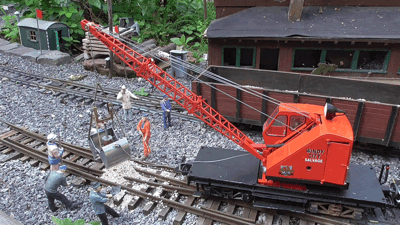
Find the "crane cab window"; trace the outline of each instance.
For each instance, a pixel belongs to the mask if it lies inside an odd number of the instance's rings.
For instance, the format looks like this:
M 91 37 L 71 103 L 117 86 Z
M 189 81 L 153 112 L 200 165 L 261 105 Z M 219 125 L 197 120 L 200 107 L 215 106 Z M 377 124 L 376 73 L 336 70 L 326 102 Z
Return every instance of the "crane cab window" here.
M 287 116 L 283 115 L 280 115 L 274 120 L 272 125 L 270 127 L 266 133 L 269 136 L 278 136 L 282 137 L 286 136 L 286 132 Z
M 299 127 L 305 123 L 305 117 L 303 116 L 291 116 L 290 119 L 290 125 L 289 125 L 291 130 L 295 130 Z

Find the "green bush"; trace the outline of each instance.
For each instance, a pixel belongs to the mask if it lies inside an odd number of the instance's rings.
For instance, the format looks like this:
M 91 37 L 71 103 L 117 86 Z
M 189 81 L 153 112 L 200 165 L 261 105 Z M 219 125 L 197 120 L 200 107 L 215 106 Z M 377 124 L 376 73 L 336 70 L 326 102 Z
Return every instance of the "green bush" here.
M 118 25 L 120 17 L 133 17 L 140 27 L 140 36 L 132 38 L 140 43 L 146 39 L 153 38 L 157 41 L 159 45 L 164 45 L 171 42 L 171 38 L 185 36 L 185 40 L 191 40 L 186 43 L 188 48 L 201 54 L 207 52 L 207 40 L 202 39 L 202 35 L 208 26 L 216 17 L 216 12 L 213 2 L 207 2 L 207 11 L 208 17 L 206 21 L 204 18 L 203 0 L 169 0 L 166 6 L 160 6 L 160 0 L 113 0 L 113 21 L 114 25 Z M 35 8 L 43 11 L 43 20 L 58 21 L 66 24 L 70 27 L 71 39 L 67 41 L 69 45 L 74 45 L 84 37 L 84 32 L 80 25 L 80 21 L 84 18 L 96 23 L 106 26 L 108 23 L 108 7 L 106 1 L 102 0 L 78 0 L 74 1 L 64 0 L 15 0 L 12 2 L 17 3 L 17 10 L 28 9 L 21 18 L 36 18 Z M 10 23 L 8 27 L 3 31 L 3 35 L 7 35 L 13 41 L 18 41 L 18 28 Z M 13 16 L 5 16 L 8 21 L 12 20 Z
M 53 223 L 57 225 L 83 225 L 87 222 L 84 221 L 86 220 L 80 219 L 74 222 L 69 218 L 62 220 L 58 218 L 53 216 L 52 219 Z M 97 221 L 92 221 L 94 222 L 90 222 L 87 224 L 96 225 L 100 225 L 101 223 Z
M 6 15 L 5 11 L 2 8 L 1 10 L 5 16 L 2 17 L 2 18 L 5 22 L 5 24 L 2 30 L 1 29 L 1 34 L 4 35 L 5 38 L 13 42 L 19 42 L 19 31 L 16 20 L 16 16 L 14 15 Z

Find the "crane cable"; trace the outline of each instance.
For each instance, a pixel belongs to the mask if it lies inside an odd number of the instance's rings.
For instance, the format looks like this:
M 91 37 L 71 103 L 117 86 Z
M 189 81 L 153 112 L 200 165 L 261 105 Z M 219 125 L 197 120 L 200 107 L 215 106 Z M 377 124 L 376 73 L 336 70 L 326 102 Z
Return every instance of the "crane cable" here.
M 194 79 L 218 91 L 248 107 L 265 116 L 271 119 L 275 119 L 267 114 L 257 109 L 242 101 L 211 85 L 184 71 L 180 70 L 181 71 Z M 243 86 L 230 81 L 230 82 L 236 84 L 231 86 L 235 87 L 243 91 L 259 98 L 261 98 L 274 104 L 279 105 L 281 102 L 273 98 L 257 92 L 252 90 L 253 89 L 242 88 Z M 306 114 L 300 112 L 304 112 L 299 109 L 283 104 L 280 106 L 287 108 L 292 111 L 297 111 L 297 113 L 309 118 L 310 116 Z M 93 26 L 98 30 L 113 37 L 113 38 L 120 39 L 115 35 L 110 33 L 103 30 L 99 27 Z M 160 57 L 149 52 L 147 53 L 158 60 L 169 64 L 169 63 Z M 301 133 L 296 129 L 294 129 L 285 123 L 278 120 L 274 120 L 277 122 L 287 127 L 292 130 L 296 131 L 297 133 Z M 211 78 L 217 80 L 219 76 L 221 79 L 227 79 L 220 76 L 216 74 L 210 72 Z M 180 58 L 173 56 L 167 53 L 169 58 L 173 58 L 173 60 L 183 62 Z M 145 50 L 136 45 L 131 43 L 129 45 L 144 52 L 146 52 Z M 181 64 L 185 67 L 189 67 L 187 65 Z M 200 70 L 205 70 L 201 68 L 197 68 Z M 224 81 L 223 81 L 223 83 L 229 83 Z
M 277 105 L 280 105 L 282 102 L 267 95 L 262 94 L 251 89 L 245 87 L 230 80 L 208 71 L 197 66 L 183 61 L 179 58 L 167 53 L 169 58 L 179 66 L 179 65 L 194 72 L 198 73 L 210 78 L 218 81 L 223 84 L 227 84 L 252 95 Z M 293 106 L 286 105 L 282 104 L 281 106 L 290 110 L 298 113 L 303 116 L 310 118 L 307 112 L 301 110 Z M 156 55 L 152 54 L 151 51 L 147 52 L 143 49 L 133 43 L 127 45 L 147 53 L 155 58 L 168 64 L 171 64 Z M 223 93 L 228 96 L 230 96 L 229 94 L 225 93 L 217 88 L 209 85 L 202 81 L 196 78 L 184 71 L 179 68 L 175 67 L 171 65 L 171 66 L 192 77 L 200 82 L 205 84 Z M 97 28 L 99 30 L 119 40 L 119 38 L 113 34 L 110 35 L 108 31 Z M 252 107 L 249 107 L 265 116 L 269 116 L 264 113 Z M 246 105 L 245 103 L 238 99 L 233 98 L 241 103 Z M 124 41 L 128 42 L 125 38 Z M 205 73 L 201 72 L 205 71 Z
M 267 95 L 262 94 L 252 89 L 250 89 L 234 82 L 228 79 L 201 68 L 195 65 L 191 65 L 191 64 L 183 61 L 179 58 L 172 55 L 170 55 L 170 58 L 172 58 L 172 61 L 181 66 L 191 70 L 207 77 L 211 79 L 213 79 L 221 83 L 229 85 L 260 98 L 269 101 L 274 104 L 278 105 L 282 102 Z M 305 112 L 297 108 L 296 107 L 283 105 L 283 107 L 284 107 L 292 111 L 294 111 L 306 117 L 310 116 Z M 183 72 L 187 74 L 186 72 L 181 70 L 178 68 L 176 68 Z

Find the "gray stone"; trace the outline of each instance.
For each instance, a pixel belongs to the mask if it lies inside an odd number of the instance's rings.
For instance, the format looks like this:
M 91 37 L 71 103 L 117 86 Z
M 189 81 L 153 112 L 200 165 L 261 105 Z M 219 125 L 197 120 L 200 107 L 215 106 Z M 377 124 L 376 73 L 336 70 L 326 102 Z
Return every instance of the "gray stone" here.
M 10 42 L 3 39 L 0 39 L 0 46 L 6 45 L 11 43 Z
M 59 65 L 70 63 L 71 63 L 71 57 L 69 54 L 65 53 L 56 50 L 54 51 L 50 51 L 49 53 L 42 55 L 38 57 L 37 62 L 40 64 Z
M 21 56 L 25 54 L 36 50 L 34 49 L 23 46 L 20 46 L 18 47 L 17 48 L 5 51 L 5 53 L 10 55 Z
M 20 46 L 19 44 L 15 43 L 11 43 L 6 45 L 0 46 L 0 52 L 3 52 L 14 49 Z
M 33 51 L 23 54 L 22 54 L 21 58 L 26 59 L 32 62 L 36 62 L 36 59 L 41 55 L 40 50 L 33 50 Z M 50 53 L 50 50 L 42 50 L 42 53 L 45 54 Z

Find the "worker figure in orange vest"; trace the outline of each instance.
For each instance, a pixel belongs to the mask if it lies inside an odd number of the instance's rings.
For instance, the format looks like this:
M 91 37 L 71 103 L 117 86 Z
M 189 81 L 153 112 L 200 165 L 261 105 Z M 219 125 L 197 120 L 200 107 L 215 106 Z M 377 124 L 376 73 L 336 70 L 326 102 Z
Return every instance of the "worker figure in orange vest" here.
M 143 139 L 144 151 L 144 157 L 147 158 L 150 154 L 149 142 L 151 134 L 150 129 L 150 123 L 147 119 L 147 115 L 145 114 L 143 114 L 141 121 L 140 120 L 138 126 L 137 124 L 137 129 L 141 135 Z

